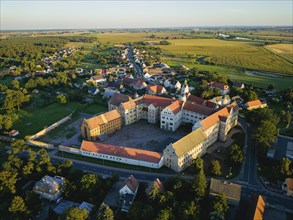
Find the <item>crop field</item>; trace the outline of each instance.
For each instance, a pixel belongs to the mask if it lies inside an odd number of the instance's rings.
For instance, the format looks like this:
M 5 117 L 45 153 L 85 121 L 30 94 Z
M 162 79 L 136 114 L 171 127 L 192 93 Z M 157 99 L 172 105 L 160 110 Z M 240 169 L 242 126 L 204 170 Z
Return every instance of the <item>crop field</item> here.
M 293 75 L 293 65 L 286 60 L 271 52 L 262 47 L 255 44 L 246 42 L 226 41 L 214 39 L 176 39 L 168 41 L 172 44 L 169 45 L 160 46 L 166 54 L 170 54 L 176 56 L 188 56 L 186 55 L 206 56 L 205 60 L 212 62 L 219 65 L 223 65 L 233 67 L 270 72 L 282 75 L 291 76 Z
M 282 56 L 286 59 L 287 59 L 291 62 L 293 63 L 293 44 L 276 44 L 272 45 L 268 45 L 264 47 L 266 48 L 277 54 L 281 55 Z

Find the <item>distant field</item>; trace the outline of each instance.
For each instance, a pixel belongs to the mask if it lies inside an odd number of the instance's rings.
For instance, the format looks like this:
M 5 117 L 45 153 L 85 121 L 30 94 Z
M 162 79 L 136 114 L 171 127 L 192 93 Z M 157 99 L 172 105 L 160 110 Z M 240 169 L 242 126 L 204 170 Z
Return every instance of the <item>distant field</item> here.
M 272 45 L 268 45 L 264 47 L 270 50 L 275 53 L 285 57 L 287 59 L 292 62 L 293 62 L 293 44 L 276 44 Z
M 237 67 L 262 71 L 273 72 L 277 74 L 291 76 L 293 75 L 293 65 L 288 62 L 277 55 L 271 52 L 260 46 L 250 43 L 245 42 L 227 41 L 220 40 L 214 39 L 173 39 L 168 41 L 172 44 L 170 45 L 160 46 L 166 54 L 170 54 L 176 56 L 184 56 L 191 55 L 204 56 L 208 57 L 204 60 L 208 60 L 217 64 L 229 66 L 233 67 Z

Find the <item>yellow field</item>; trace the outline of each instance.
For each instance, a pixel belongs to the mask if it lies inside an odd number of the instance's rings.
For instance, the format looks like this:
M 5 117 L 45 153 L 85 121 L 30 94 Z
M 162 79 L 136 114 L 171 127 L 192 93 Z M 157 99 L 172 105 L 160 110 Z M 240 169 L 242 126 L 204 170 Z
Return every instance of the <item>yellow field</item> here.
M 185 55 L 189 55 L 206 56 L 205 60 L 208 60 L 216 64 L 224 65 L 243 68 L 248 69 L 252 69 L 262 71 L 272 72 L 283 75 L 293 75 L 293 65 L 286 60 L 260 46 L 250 43 L 245 42 L 227 41 L 220 40 L 214 39 L 178 39 L 174 40 L 168 40 L 172 45 L 160 46 L 166 54 L 171 54 L 176 56 Z
M 274 52 L 275 53 L 283 56 L 292 62 L 293 62 L 293 44 L 273 44 L 275 45 L 270 45 L 264 46 L 268 49 Z

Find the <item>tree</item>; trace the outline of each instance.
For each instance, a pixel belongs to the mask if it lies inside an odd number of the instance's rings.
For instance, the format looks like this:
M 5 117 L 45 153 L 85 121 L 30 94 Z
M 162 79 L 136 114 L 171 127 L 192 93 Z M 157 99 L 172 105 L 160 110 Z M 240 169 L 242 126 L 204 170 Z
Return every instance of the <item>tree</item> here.
M 97 181 L 98 183 L 98 179 L 97 175 L 89 173 L 83 175 L 80 181 L 81 190 L 83 190 L 85 192 L 92 192 L 96 187 Z
M 258 96 L 255 91 L 251 90 L 246 90 L 243 94 L 243 99 L 246 101 L 253 101 L 258 99 Z
M 267 120 L 263 121 L 262 121 L 259 126 L 255 129 L 254 134 L 254 139 L 260 144 L 263 149 L 260 149 L 265 153 L 266 153 L 268 149 L 270 143 L 274 141 L 277 136 L 279 132 L 279 131 L 276 126 L 271 121 Z
M 85 208 L 81 209 L 80 209 L 77 207 L 72 207 L 70 208 L 69 208 L 65 215 L 66 216 L 66 220 L 84 220 L 88 218 L 88 214 L 86 209 Z
M 42 205 L 41 201 L 40 196 L 33 191 L 30 191 L 26 193 L 25 199 L 25 203 L 26 203 L 28 208 L 32 213 L 34 215 L 41 209 Z
M 12 200 L 11 204 L 8 210 L 15 218 L 19 219 L 23 219 L 24 215 L 26 215 L 28 214 L 28 210 L 26 205 L 22 197 L 19 196 L 15 196 Z
M 290 111 L 287 111 L 285 114 L 285 119 L 287 123 L 286 127 L 287 129 L 290 125 L 292 117 Z
M 172 209 L 164 209 L 162 210 L 161 210 L 156 219 L 157 220 L 171 220 L 175 219 L 175 218 L 172 212 Z
M 99 207 L 97 219 L 100 220 L 113 220 L 114 218 L 114 214 L 111 208 L 105 204 L 103 202 L 100 207 Z
M 271 91 L 276 88 L 275 87 L 273 84 L 269 84 L 271 85 L 268 85 L 267 89 Z
M 195 169 L 196 173 L 200 172 L 199 171 L 204 169 L 204 162 L 202 158 L 198 157 L 193 161 L 193 166 Z
M 211 215 L 211 219 L 222 219 L 224 220 L 226 214 L 229 209 L 228 201 L 227 197 L 223 195 L 219 195 L 218 197 L 217 195 L 213 204 L 212 209 L 213 211 L 209 214 Z
M 62 94 L 58 94 L 60 95 L 56 95 L 58 96 L 56 97 L 59 103 L 62 104 L 66 104 L 67 100 L 66 96 Z
M 215 175 L 219 175 L 218 176 L 222 174 L 221 170 L 221 166 L 218 160 L 215 160 L 211 162 L 211 173 Z
M 204 169 L 200 170 L 198 174 L 196 176 L 195 181 L 193 187 L 195 191 L 197 198 L 203 198 L 205 196 L 207 185 L 207 183 L 205 175 L 203 170 Z
M 241 164 L 243 162 L 244 158 L 244 154 L 242 150 L 237 144 L 233 144 L 230 149 L 230 158 L 233 163 L 237 164 Z
M 281 172 L 284 176 L 288 177 L 286 176 L 291 176 L 293 174 L 293 170 L 291 166 L 292 166 L 291 160 L 287 158 L 282 158 L 281 162 L 280 163 Z
M 261 122 L 266 120 L 270 121 L 274 124 L 276 125 L 279 123 L 279 119 L 274 113 L 272 109 L 268 108 L 262 108 L 258 109 L 255 109 L 251 111 L 248 113 L 247 117 L 250 123 L 254 126 L 258 126 Z
M 195 219 L 199 212 L 199 210 L 195 202 L 193 201 L 189 202 L 183 202 L 179 208 L 179 211 L 180 219 L 185 220 L 191 220 Z
M 17 139 L 17 140 L 12 142 L 11 145 L 13 147 L 12 152 L 13 154 L 20 153 L 21 153 L 28 148 L 28 146 L 25 140 L 21 139 Z
M 12 171 L 11 171 L 4 170 L 0 172 L 0 192 L 7 192 L 15 193 L 16 191 L 15 184 L 16 186 L 17 178 L 17 173 Z

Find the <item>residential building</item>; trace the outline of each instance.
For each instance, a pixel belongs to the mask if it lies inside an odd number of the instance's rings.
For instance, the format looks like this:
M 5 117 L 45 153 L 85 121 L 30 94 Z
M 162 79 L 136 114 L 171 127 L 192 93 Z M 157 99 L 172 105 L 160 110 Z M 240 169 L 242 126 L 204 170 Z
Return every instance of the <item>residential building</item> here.
M 135 179 L 133 175 L 131 175 L 125 180 L 123 185 L 121 189 L 119 191 L 120 199 L 122 202 L 122 204 L 121 211 L 126 212 L 128 212 L 136 196 L 138 190 L 139 184 L 137 180 Z
M 92 86 L 88 88 L 88 93 L 92 95 L 95 95 L 99 93 L 99 89 L 93 86 Z
M 181 125 L 182 121 L 182 112 L 183 102 L 178 100 L 176 100 L 171 104 L 164 108 L 161 112 L 161 120 L 160 128 L 164 130 L 173 131 L 173 132 Z
M 293 178 L 286 178 L 285 181 L 282 186 L 282 190 L 285 191 L 287 196 L 289 196 L 293 197 Z
M 96 140 L 98 139 L 100 135 L 107 134 L 111 134 L 120 129 L 121 129 L 122 125 L 122 119 L 120 114 L 116 109 L 111 111 L 110 111 L 100 115 L 93 117 L 89 119 L 84 119 L 81 126 L 81 131 L 83 138 L 87 139 L 88 140 Z
M 75 72 L 78 74 L 83 74 L 84 73 L 83 68 L 76 68 Z
M 245 85 L 243 83 L 239 82 L 233 82 L 233 86 L 238 88 L 243 89 L 245 88 Z
M 178 92 L 181 88 L 181 84 L 178 80 L 172 79 L 166 79 L 164 82 L 164 87 L 174 89 L 176 89 Z
M 211 88 L 219 89 L 220 90 L 222 95 L 227 95 L 230 91 L 229 86 L 225 84 L 217 82 L 212 82 L 207 85 Z
M 57 176 L 53 177 L 45 175 L 42 179 L 37 182 L 36 183 L 33 189 L 35 193 L 40 194 L 40 196 L 51 201 L 55 201 L 56 200 L 61 196 L 62 192 L 62 188 L 64 184 L 64 181 L 62 177 Z
M 164 164 L 163 156 L 161 153 L 133 148 L 101 143 L 99 142 L 83 141 L 81 145 L 80 152 L 81 155 L 100 159 L 105 160 L 134 165 L 152 168 L 157 169 L 161 168 Z M 77 150 L 79 149 L 74 149 Z
M 209 194 L 213 196 L 223 194 L 221 195 L 225 195 L 228 199 L 230 205 L 238 206 L 239 203 L 241 198 L 241 192 L 242 186 L 238 184 L 230 183 L 226 181 L 219 180 L 217 179 L 211 178 L 210 188 L 210 192 Z
M 230 96 L 228 95 L 221 95 L 223 96 L 218 96 L 211 99 L 210 101 L 220 106 L 224 106 L 230 104 L 231 102 Z
M 259 100 L 253 100 L 255 101 L 250 101 L 244 104 L 244 106 L 247 110 L 251 110 L 259 108 L 263 108 L 267 107 L 267 103 L 263 103 Z
M 102 74 L 98 75 L 95 75 L 91 77 L 89 81 L 93 82 L 95 86 L 96 85 L 99 83 L 102 83 L 107 81 Z
M 156 179 L 148 184 L 148 186 L 145 191 L 145 192 L 148 197 L 153 190 L 157 191 L 157 193 L 162 193 L 166 190 L 164 190 L 164 186 L 162 182 L 157 178 Z
M 167 93 L 166 89 L 162 86 L 158 85 L 153 85 L 149 84 L 147 87 L 147 93 L 151 95 L 160 95 L 165 94 Z

